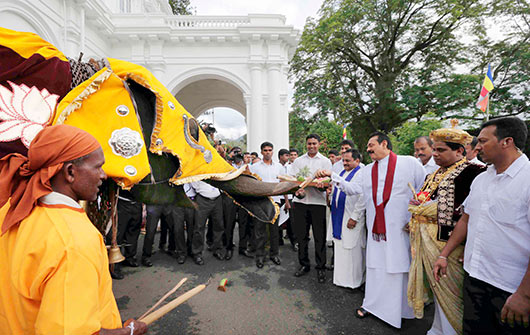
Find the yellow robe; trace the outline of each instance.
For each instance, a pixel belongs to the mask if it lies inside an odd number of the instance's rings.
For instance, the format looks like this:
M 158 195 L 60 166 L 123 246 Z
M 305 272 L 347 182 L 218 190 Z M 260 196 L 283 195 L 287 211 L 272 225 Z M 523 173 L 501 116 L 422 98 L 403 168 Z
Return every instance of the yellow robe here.
M 0 334 L 95 334 L 102 328 L 112 329 L 121 328 L 121 320 L 112 289 L 112 282 L 108 269 L 108 260 L 106 248 L 101 235 L 91 223 L 83 210 L 62 204 L 38 204 L 27 218 L 21 222 L 19 226 L 11 229 L 0 237 Z M 0 211 L 0 223 L 4 219 L 8 207 L 7 203 Z

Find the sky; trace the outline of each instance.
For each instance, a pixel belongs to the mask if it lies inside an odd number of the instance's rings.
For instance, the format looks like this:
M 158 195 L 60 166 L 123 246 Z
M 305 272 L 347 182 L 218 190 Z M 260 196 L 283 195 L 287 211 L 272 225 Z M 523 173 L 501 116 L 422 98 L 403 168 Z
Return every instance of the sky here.
M 218 0 L 191 0 L 191 4 L 196 10 L 196 15 L 237 15 L 260 14 L 283 14 L 286 18 L 286 24 L 291 25 L 298 29 L 302 32 L 307 16 L 316 17 L 319 8 L 323 0 Z M 215 120 L 215 127 L 221 136 L 228 139 L 236 139 L 246 133 L 246 125 L 244 117 L 236 111 L 228 108 L 214 108 Z M 203 115 L 198 118 L 201 121 L 212 122 L 212 115 Z

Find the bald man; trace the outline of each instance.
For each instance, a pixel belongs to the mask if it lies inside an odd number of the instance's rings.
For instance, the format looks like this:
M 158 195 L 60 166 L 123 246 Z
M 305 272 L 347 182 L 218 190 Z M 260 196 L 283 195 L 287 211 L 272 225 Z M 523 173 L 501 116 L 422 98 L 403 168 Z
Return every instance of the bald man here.
M 107 251 L 102 237 L 79 204 L 79 200 L 95 201 L 97 197 L 98 188 L 106 177 L 102 167 L 105 161 L 102 149 L 96 139 L 83 130 L 68 125 L 58 125 L 43 129 L 31 143 L 27 157 L 17 154 L 10 154 L 0 160 L 0 189 L 4 190 L 0 196 L 0 220 L 2 227 L 0 242 L 0 328 L 0 334 L 130 334 L 139 335 L 148 332 L 145 323 L 133 321 L 124 330 L 112 290 L 112 283 L 108 269 Z

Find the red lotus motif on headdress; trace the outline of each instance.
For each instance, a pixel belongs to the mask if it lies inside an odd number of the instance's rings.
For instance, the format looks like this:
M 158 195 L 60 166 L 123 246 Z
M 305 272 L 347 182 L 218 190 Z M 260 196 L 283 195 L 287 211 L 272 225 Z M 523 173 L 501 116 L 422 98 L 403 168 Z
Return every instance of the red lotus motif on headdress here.
M 23 84 L 19 85 L 9 82 L 12 91 L 0 84 L 0 122 L 0 142 L 9 142 L 19 139 L 28 149 L 31 142 L 40 131 L 49 124 L 52 119 L 59 96 L 54 94 L 49 93 L 46 89 L 40 90 L 36 87 L 29 87 Z

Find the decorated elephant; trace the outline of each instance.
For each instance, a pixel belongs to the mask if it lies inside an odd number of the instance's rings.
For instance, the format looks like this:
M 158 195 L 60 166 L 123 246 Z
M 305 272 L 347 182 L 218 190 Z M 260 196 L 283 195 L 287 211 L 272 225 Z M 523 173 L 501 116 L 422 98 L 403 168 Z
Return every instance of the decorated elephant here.
M 262 182 L 242 169 L 235 169 L 223 159 L 211 145 L 198 123 L 180 104 L 170 92 L 146 69 L 130 62 L 109 58 L 84 62 L 67 58 L 56 48 L 35 34 L 18 32 L 0 27 L 0 158 L 12 152 L 26 154 L 31 141 L 41 129 L 50 125 L 69 124 L 87 131 L 97 138 L 103 149 L 106 161 L 103 170 L 123 189 L 130 189 L 138 201 L 148 204 L 177 204 L 184 207 L 192 205 L 183 190 L 182 184 L 194 181 L 204 180 L 226 192 L 240 205 L 260 220 L 272 222 L 279 210 L 267 196 L 290 193 L 297 188 L 296 184 L 284 182 L 278 184 Z

